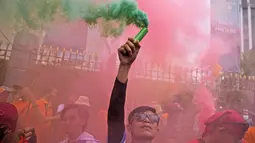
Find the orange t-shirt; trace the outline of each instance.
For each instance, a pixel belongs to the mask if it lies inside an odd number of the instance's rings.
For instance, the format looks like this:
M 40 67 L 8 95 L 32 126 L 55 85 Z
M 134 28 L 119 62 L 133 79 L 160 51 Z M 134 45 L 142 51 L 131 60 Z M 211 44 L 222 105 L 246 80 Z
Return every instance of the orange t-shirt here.
M 245 133 L 244 139 L 245 139 L 247 143 L 255 143 L 255 127 L 249 127 L 248 131 Z
M 35 119 L 37 115 L 33 112 L 39 110 L 41 113 L 43 117 L 52 117 L 53 115 L 53 110 L 51 104 L 49 103 L 44 99 L 40 99 L 36 101 L 37 106 L 38 109 L 33 108 L 31 103 L 26 101 L 18 101 L 12 104 L 17 108 L 19 115 L 19 125 L 22 127 L 20 128 L 29 127 L 27 126 L 35 128 L 38 139 L 39 141 L 41 137 L 42 136 L 46 134 L 48 129 L 49 129 L 50 123 L 51 122 L 45 122 L 41 123 L 36 120 Z
M 44 117 L 52 117 L 53 115 L 53 110 L 51 104 L 47 102 L 47 101 L 43 99 L 40 99 L 36 101 L 36 103 L 38 107 L 37 107 L 38 109 L 33 108 L 31 103 L 30 103 L 27 101 L 18 101 L 13 103 L 13 105 L 17 108 L 19 115 L 20 118 L 25 118 L 23 119 L 27 122 L 22 122 L 26 124 L 28 124 L 26 123 L 30 124 L 34 122 L 35 115 L 31 115 L 32 111 L 36 111 L 39 110 Z

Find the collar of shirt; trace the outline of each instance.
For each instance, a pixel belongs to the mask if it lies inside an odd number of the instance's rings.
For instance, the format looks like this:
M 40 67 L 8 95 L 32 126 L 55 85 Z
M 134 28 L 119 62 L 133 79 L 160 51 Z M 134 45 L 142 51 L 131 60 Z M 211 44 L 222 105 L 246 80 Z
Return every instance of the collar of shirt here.
M 94 143 L 98 143 L 98 141 L 90 134 L 86 132 L 84 132 L 75 140 L 78 141 L 93 141 Z M 68 138 L 63 141 L 59 143 L 69 143 L 70 142 Z

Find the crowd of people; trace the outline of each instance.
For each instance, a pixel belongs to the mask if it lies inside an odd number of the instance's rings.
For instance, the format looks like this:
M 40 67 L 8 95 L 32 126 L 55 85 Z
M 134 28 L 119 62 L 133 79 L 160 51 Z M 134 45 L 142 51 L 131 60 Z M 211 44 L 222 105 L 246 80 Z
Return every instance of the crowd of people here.
M 167 139 L 173 134 L 172 128 L 175 125 L 170 123 L 162 130 L 161 125 L 164 124 L 164 118 L 172 119 L 176 119 L 175 112 L 182 112 L 184 110 L 179 104 L 175 103 L 171 106 L 163 107 L 164 109 L 169 108 L 167 114 L 163 114 L 156 106 L 140 106 L 134 109 L 125 118 L 125 106 L 127 94 L 126 93 L 128 82 L 128 78 L 129 72 L 133 63 L 137 57 L 141 46 L 138 41 L 134 40 L 133 38 L 129 38 L 127 42 L 118 49 L 120 63 L 118 71 L 111 94 L 110 101 L 108 107 L 108 111 L 97 111 L 103 113 L 105 116 L 94 116 L 95 112 L 91 112 L 91 105 L 88 97 L 83 95 L 71 96 L 67 103 L 58 105 L 56 110 L 53 105 L 52 100 L 57 94 L 57 89 L 51 89 L 44 91 L 42 95 L 38 100 L 30 88 L 18 86 L 13 87 L 12 96 L 9 95 L 7 90 L 0 91 L 0 143 L 97 143 L 101 142 L 116 143 L 169 143 L 176 142 Z M 237 111 L 233 110 L 225 110 L 223 111 L 217 111 L 203 122 L 204 127 L 201 136 L 195 136 L 189 141 L 185 142 L 189 143 L 255 143 L 255 128 L 248 124 L 241 114 Z M 95 129 L 96 125 L 100 125 L 101 122 L 105 122 L 106 127 L 100 126 Z M 101 139 L 97 134 L 104 132 L 104 129 L 106 133 Z M 186 138 L 186 134 L 182 133 L 180 138 Z M 89 120 L 91 118 L 94 120 Z

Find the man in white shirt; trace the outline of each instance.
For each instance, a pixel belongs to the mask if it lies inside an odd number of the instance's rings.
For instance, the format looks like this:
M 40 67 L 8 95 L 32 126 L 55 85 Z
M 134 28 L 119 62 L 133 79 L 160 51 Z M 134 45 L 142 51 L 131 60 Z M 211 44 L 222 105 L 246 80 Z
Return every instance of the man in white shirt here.
M 66 132 L 67 136 L 67 138 L 61 142 L 59 143 L 98 143 L 98 141 L 90 134 L 86 132 L 85 131 L 89 117 L 88 107 L 90 107 L 89 100 L 87 97 L 83 96 L 81 96 L 74 104 L 70 104 L 63 107 L 65 108 L 60 112 L 60 118 L 61 120 L 64 124 L 64 128 Z
M 61 142 L 59 143 L 98 143 L 98 141 L 90 134 L 86 132 L 85 131 L 89 117 L 89 113 L 86 106 L 79 104 L 71 104 L 69 105 L 68 105 L 61 111 L 60 116 L 61 121 L 64 123 L 64 128 L 66 132 L 67 136 L 67 138 Z

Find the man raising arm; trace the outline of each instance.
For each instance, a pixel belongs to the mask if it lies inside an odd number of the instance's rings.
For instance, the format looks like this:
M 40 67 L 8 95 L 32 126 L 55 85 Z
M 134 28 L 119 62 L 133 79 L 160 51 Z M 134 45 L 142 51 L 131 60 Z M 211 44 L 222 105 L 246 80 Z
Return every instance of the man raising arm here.
M 138 54 L 140 47 L 139 43 L 130 37 L 127 42 L 122 46 L 118 49 L 118 53 L 120 61 L 120 64 L 117 77 L 115 81 L 111 96 L 110 103 L 108 110 L 108 143 L 124 143 L 126 140 L 125 135 L 124 114 L 124 109 L 126 96 L 126 92 L 128 75 L 130 68 L 132 64 L 135 60 Z M 154 108 L 147 106 L 140 106 L 132 111 L 129 115 L 128 120 L 127 131 L 131 132 L 132 138 L 132 143 L 149 143 L 153 140 L 155 136 L 158 131 L 159 116 L 156 114 L 156 110 Z
M 126 91 L 128 75 L 131 65 L 134 61 L 136 58 L 140 48 L 140 46 L 138 42 L 131 38 L 129 38 L 127 42 L 122 46 L 118 49 L 118 53 L 120 62 L 117 78 L 115 81 L 111 96 L 110 103 L 108 110 L 108 142 L 111 143 L 120 143 L 125 140 L 125 136 L 124 113 L 125 115 L 124 110 L 126 95 Z

